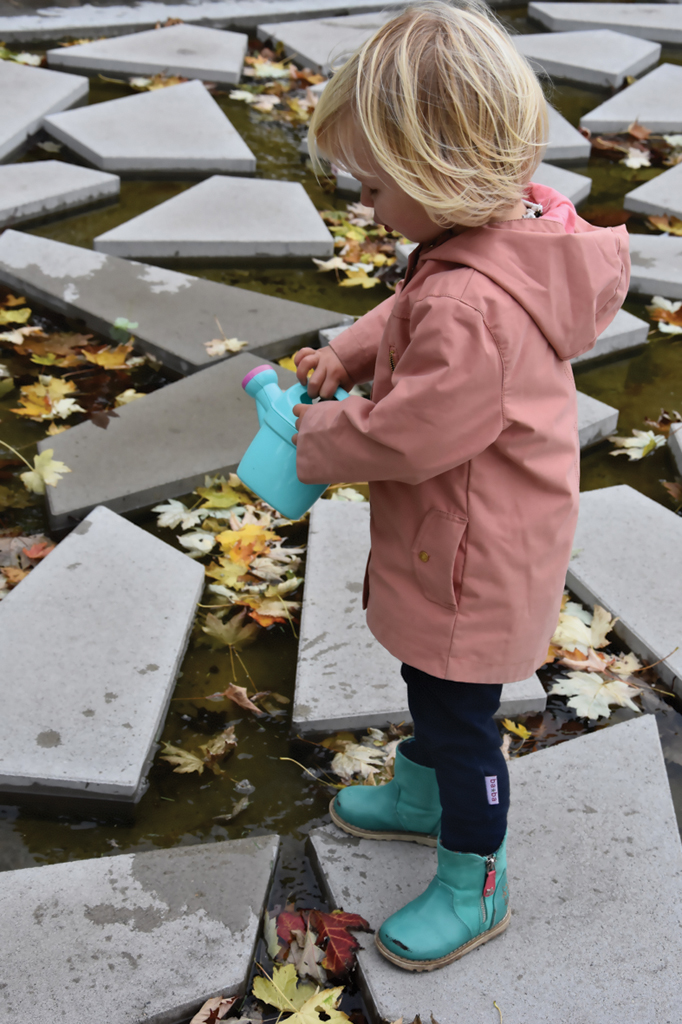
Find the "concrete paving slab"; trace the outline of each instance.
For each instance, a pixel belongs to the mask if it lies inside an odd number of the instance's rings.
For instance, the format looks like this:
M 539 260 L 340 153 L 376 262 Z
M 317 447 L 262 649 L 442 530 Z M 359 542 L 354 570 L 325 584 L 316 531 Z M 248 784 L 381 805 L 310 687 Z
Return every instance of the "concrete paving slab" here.
M 671 215 L 682 220 L 682 163 L 665 171 L 661 174 L 626 194 L 623 208 L 648 215 Z
M 14 164 L 0 165 L 0 228 L 58 214 L 66 211 L 116 197 L 120 190 L 120 178 L 115 175 L 56 160 L 47 160 Z
M 605 29 L 593 29 L 582 31 L 520 35 L 514 38 L 517 47 L 532 63 L 554 79 L 564 79 L 614 89 L 622 86 L 627 76 L 637 76 L 656 64 L 660 56 L 661 48 L 660 44 Z
M 0 280 L 15 291 L 67 315 L 82 318 L 88 328 L 108 335 L 114 322 L 121 316 L 138 325 L 133 330 L 139 346 L 173 369 L 185 375 L 217 361 L 206 352 L 205 343 L 219 336 L 216 320 L 233 336 L 249 342 L 248 351 L 274 360 L 289 353 L 295 345 L 314 344 L 320 329 L 353 321 L 350 316 L 160 268 L 126 260 L 22 232 L 6 230 L 0 239 Z
M 669 447 L 678 471 L 682 476 L 682 425 L 672 425 L 669 436 Z
M 336 170 L 337 192 L 346 193 L 356 196 L 360 194 L 362 189 L 362 185 L 360 181 L 351 174 L 341 170 Z
M 417 247 L 418 243 L 399 243 L 396 244 L 396 249 L 395 249 L 397 265 L 402 268 L 406 268 L 407 266 L 410 253 Z
M 369 522 L 369 504 L 321 500 L 312 507 L 292 725 L 293 732 L 302 734 L 385 726 L 391 722 L 411 721 L 406 696 L 406 687 L 400 675 L 400 663 L 378 644 L 367 628 L 361 600 L 364 572 L 370 545 Z M 536 675 L 529 679 L 504 685 L 499 717 L 542 711 L 546 705 L 546 694 Z
M 595 29 L 612 29 L 621 33 L 669 44 L 682 43 L 682 9 L 673 3 L 647 3 L 583 2 L 572 3 L 556 2 L 531 2 L 528 6 L 528 14 L 530 18 L 541 23 L 552 32 Z
M 594 133 L 623 131 L 636 120 L 654 132 L 665 133 L 676 133 L 682 131 L 682 66 L 664 63 L 636 82 L 599 105 L 581 118 L 580 124 Z
M 323 74 L 329 74 L 333 66 L 360 47 L 392 16 L 393 12 L 378 11 L 370 14 L 353 14 L 342 17 L 331 17 L 271 23 L 258 26 L 258 36 L 262 41 L 272 40 L 283 45 L 285 54 L 301 64 Z
M 585 161 L 590 157 L 591 147 L 589 141 L 554 108 L 548 103 L 548 111 L 549 133 L 548 144 L 544 156 L 544 162 L 572 163 Z
M 68 8 L 54 6 L 45 8 L 34 14 L 19 12 L 15 15 L 0 18 L 0 38 L 7 40 L 27 40 L 116 36 L 154 28 L 157 22 L 165 22 L 169 15 L 167 3 L 139 0 L 133 5 L 96 6 L 88 3 Z M 376 3 L 370 0 L 265 0 L 201 0 L 195 3 L 173 3 L 172 15 L 187 23 L 239 30 L 253 30 L 262 23 L 364 13 L 401 5 L 402 0 L 390 0 Z M 501 0 L 492 0 L 491 7 L 502 6 Z
M 584 449 L 602 440 L 617 429 L 619 411 L 611 406 L 581 392 L 577 390 L 578 425 L 580 448 Z
M 620 309 L 609 326 L 598 336 L 594 348 L 570 361 L 574 364 L 580 363 L 620 352 L 624 352 L 647 342 L 650 324 L 622 309 Z
M 105 431 L 88 421 L 39 443 L 39 449 L 53 448 L 56 458 L 66 463 L 72 471 L 47 493 L 51 523 L 55 529 L 63 529 L 84 516 L 96 505 L 104 505 L 117 512 L 129 512 L 184 493 L 203 483 L 205 474 L 234 472 L 259 426 L 254 401 L 242 391 L 241 380 L 253 367 L 263 364 L 263 358 L 241 353 L 117 409 L 118 417 L 111 419 Z M 295 383 L 294 373 L 275 365 L 282 388 Z
M 682 693 L 682 653 L 680 611 L 682 600 L 682 518 L 626 484 L 582 493 L 578 525 L 574 542 L 575 554 L 569 563 L 566 585 L 587 605 L 599 604 L 618 618 L 613 631 L 648 665 L 662 660 L 657 667 L 658 675 L 678 693 Z
M 34 1024 L 80 1024 L 90 1018 L 117 1024 L 188 1020 L 208 997 L 244 994 L 279 843 L 277 835 L 104 857 L 6 872 L 0 876 L 0 903 L 3 919 L 12 922 L 12 942 L 5 943 L 0 1003 L 5 1020 L 23 1016 L 29 1006 Z
M 18 151 L 30 136 L 39 130 L 43 117 L 54 112 L 61 111 L 87 99 L 90 84 L 81 77 L 23 65 L 9 61 L 0 61 L 0 161 L 5 161 Z
M 682 299 L 682 238 L 670 235 L 657 235 L 653 236 L 629 234 L 630 246 L 631 268 L 630 291 L 636 294 L 651 295 L 659 294 L 671 299 Z
M 104 102 L 44 118 L 43 127 L 53 136 L 83 158 L 103 170 L 126 174 L 171 174 L 175 177 L 188 175 L 203 177 L 214 174 L 246 174 L 255 172 L 256 158 L 215 101 L 200 82 L 194 81 L 167 88 Z
M 542 162 L 533 174 L 533 181 L 539 184 L 551 187 L 565 196 L 576 206 L 590 194 L 593 180 L 585 175 L 576 173 L 567 169 Z
M 376 950 L 372 936 L 359 936 L 363 948 L 358 957 L 361 990 L 378 1020 L 415 1019 L 461 1024 L 497 1020 L 496 1001 L 505 1021 L 609 1024 L 674 1022 L 682 1018 L 682 1006 L 677 967 L 682 952 L 681 913 L 682 850 L 654 716 L 644 716 L 511 761 L 510 767 L 512 794 L 508 846 L 511 923 L 505 934 L 433 974 L 406 972 L 389 964 Z M 311 850 L 331 904 L 348 912 L 362 913 L 373 928 L 423 891 L 435 872 L 436 850 L 407 843 L 377 843 L 348 836 L 330 826 L 311 833 Z
M 228 178 L 216 175 L 162 203 L 94 239 L 94 250 L 124 257 L 147 259 L 196 259 L 310 257 L 327 257 L 333 255 L 333 239 L 301 183 L 268 179 Z
M 0 689 L 5 707 L 0 754 L 0 792 L 31 798 L 58 795 L 89 801 L 137 802 L 146 788 L 146 775 L 185 649 L 204 582 L 203 566 L 106 508 L 97 508 L 5 598 L 0 609 L 0 644 L 4 655 Z
M 154 29 L 119 38 L 99 40 L 70 47 L 60 47 L 48 51 L 47 60 L 50 67 L 82 73 L 145 75 L 160 73 L 220 83 L 237 83 L 240 79 L 248 42 L 248 35 L 182 23 L 159 30 Z
M 348 323 L 334 327 L 320 330 L 318 336 L 319 346 L 322 347 L 328 345 L 352 324 Z

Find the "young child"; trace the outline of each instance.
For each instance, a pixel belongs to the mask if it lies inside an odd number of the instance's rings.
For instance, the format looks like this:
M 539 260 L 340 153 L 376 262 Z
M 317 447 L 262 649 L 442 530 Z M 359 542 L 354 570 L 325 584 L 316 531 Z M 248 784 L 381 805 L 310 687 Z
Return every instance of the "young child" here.
M 373 379 L 372 397 L 297 406 L 297 468 L 303 482 L 367 480 L 370 484 L 372 546 L 363 593 L 368 625 L 378 641 L 400 660 L 416 735 L 397 749 L 394 780 L 384 787 L 349 787 L 338 793 L 330 808 L 334 822 L 354 836 L 438 845 L 438 873 L 424 893 L 384 921 L 375 940 L 382 955 L 403 968 L 422 971 L 445 965 L 505 930 L 509 922 L 506 845 L 509 780 L 495 721 L 503 684 L 527 678 L 543 663 L 557 620 L 578 510 L 579 454 L 575 387 L 569 360 L 590 349 L 623 302 L 629 279 L 626 230 L 594 228 L 579 218 L 570 202 L 550 188 L 529 183 L 542 155 L 546 129 L 546 101 L 530 67 L 485 8 L 426 0 L 391 19 L 330 79 L 309 128 L 312 147 L 362 181 L 362 204 L 374 207 L 375 220 L 419 243 L 397 292 L 320 351 L 304 348 L 296 357 L 298 377 L 314 398 Z

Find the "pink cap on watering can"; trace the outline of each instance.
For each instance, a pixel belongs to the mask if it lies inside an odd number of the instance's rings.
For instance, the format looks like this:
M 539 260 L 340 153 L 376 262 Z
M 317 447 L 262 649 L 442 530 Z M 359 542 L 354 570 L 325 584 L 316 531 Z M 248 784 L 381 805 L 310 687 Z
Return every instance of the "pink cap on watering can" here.
M 274 368 L 267 364 L 263 364 L 256 367 L 250 371 L 246 375 L 241 382 L 241 386 L 245 389 L 247 385 L 253 377 L 260 373 Z

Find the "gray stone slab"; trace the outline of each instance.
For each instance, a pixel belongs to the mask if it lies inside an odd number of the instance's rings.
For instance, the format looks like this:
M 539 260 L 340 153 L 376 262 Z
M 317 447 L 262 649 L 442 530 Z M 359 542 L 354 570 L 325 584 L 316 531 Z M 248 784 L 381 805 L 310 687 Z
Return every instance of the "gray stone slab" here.
M 59 39 L 63 37 L 80 38 L 91 36 L 116 36 L 153 28 L 157 22 L 163 23 L 171 14 L 187 23 L 202 24 L 220 28 L 252 30 L 263 22 L 277 22 L 307 18 L 364 13 L 401 5 L 402 0 L 390 0 L 378 3 L 371 0 L 266 0 L 201 0 L 195 3 L 172 3 L 173 11 L 169 12 L 166 3 L 139 1 L 133 5 L 96 6 L 90 3 L 68 8 L 56 6 L 44 8 L 35 14 L 18 13 L 12 16 L 0 17 L 0 38 L 7 40 Z M 492 0 L 491 6 L 503 6 L 502 0 Z
M 621 309 L 607 328 L 599 335 L 593 348 L 587 352 L 570 361 L 574 364 L 580 363 L 620 352 L 624 352 L 637 346 L 644 344 L 648 341 L 649 323 Z
M 262 358 L 242 353 L 165 387 L 117 410 L 118 416 L 110 420 L 106 431 L 87 421 L 39 443 L 39 449 L 53 448 L 56 458 L 66 463 L 72 471 L 47 493 L 51 524 L 59 530 L 82 517 L 98 504 L 120 512 L 129 512 L 190 491 L 204 481 L 205 474 L 227 473 L 235 470 L 258 428 L 255 402 L 241 388 L 241 380 L 250 370 L 264 362 Z M 275 365 L 282 388 L 296 382 L 293 373 Z
M 568 567 L 567 586 L 587 605 L 599 604 L 618 618 L 613 630 L 634 652 L 650 664 L 663 659 L 657 667 L 658 675 L 678 693 L 682 693 L 682 648 L 680 632 L 680 607 L 682 603 L 682 519 L 673 512 L 627 485 L 620 485 L 582 493 L 578 525 L 574 542 L 575 553 Z
M 320 330 L 318 336 L 319 346 L 322 347 L 328 345 L 337 337 L 351 325 L 348 323 L 333 327 Z
M 301 183 L 268 179 L 230 178 L 216 175 L 162 203 L 94 239 L 94 248 L 98 251 L 124 257 L 148 259 L 196 259 L 310 257 L 327 257 L 333 254 L 333 239 Z
M 350 316 L 160 268 L 126 260 L 30 234 L 8 230 L 0 238 L 0 280 L 10 288 L 67 315 L 83 318 L 88 328 L 107 335 L 117 318 L 124 317 L 137 325 L 133 331 L 140 347 L 183 375 L 217 362 L 206 352 L 205 343 L 220 336 L 216 319 L 231 336 L 247 341 L 249 352 L 274 359 L 288 354 L 296 344 L 313 344 L 321 328 L 351 322 Z
M 682 475 L 682 425 L 672 425 L 669 436 L 669 447 L 679 474 Z
M 418 243 L 399 243 L 396 244 L 396 259 L 398 267 L 406 268 L 407 266 L 410 253 L 417 247 Z
M 580 448 L 583 449 L 600 441 L 614 432 L 617 428 L 619 414 L 618 410 L 582 392 L 577 391 L 578 425 Z
M 84 73 L 145 75 L 161 73 L 221 83 L 239 83 L 248 43 L 248 35 L 194 25 L 182 24 L 168 27 L 162 31 L 154 29 L 118 38 L 100 40 L 69 47 L 60 47 L 48 51 L 47 58 L 50 67 Z
M 682 220 L 682 164 L 678 164 L 625 195 L 624 203 L 625 209 L 648 215 L 671 215 Z
M 663 133 L 676 133 L 682 131 L 682 66 L 664 63 L 633 84 L 610 98 L 582 117 L 580 121 L 581 126 L 593 132 L 616 132 L 625 130 L 636 120 L 654 132 Z
M 328 17 L 258 25 L 258 35 L 261 40 L 271 39 L 283 45 L 285 54 L 298 62 L 322 74 L 328 74 L 333 66 L 360 47 L 369 38 L 395 13 L 378 11 L 370 14 L 353 14 L 343 17 Z
M 572 163 L 585 161 L 590 157 L 591 146 L 588 140 L 553 107 L 548 103 L 548 111 L 549 131 L 548 144 L 544 156 L 544 162 Z
M 120 190 L 120 178 L 115 175 L 56 160 L 39 161 L 0 165 L 0 228 L 39 218 L 43 218 L 117 196 Z
M 648 235 L 629 234 L 630 246 L 631 268 L 630 291 L 636 294 L 651 295 L 659 294 L 671 299 L 682 299 L 682 238 L 671 235 Z
M 130 853 L 7 872 L 0 875 L 0 906 L 3 919 L 12 922 L 12 941 L 3 944 L 3 983 L 0 998 L 4 1020 L 24 1017 L 29 1007 L 34 1024 L 79 1024 L 88 1019 L 114 1024 L 164 1024 L 189 1019 L 208 997 L 244 994 L 279 845 L 278 836 L 258 837 L 140 853 Z
M 526 1024 L 623 1024 L 660 1024 L 682 1020 L 678 965 L 682 953 L 681 912 L 682 850 L 654 716 L 646 715 L 511 761 L 510 768 L 512 794 L 508 845 L 511 924 L 504 934 L 447 967 L 432 973 L 412 973 L 395 968 L 378 954 L 371 935 L 359 937 L 363 948 L 358 957 L 361 989 L 378 1020 L 433 1020 L 456 1024 L 498 1021 L 496 1002 L 504 1020 Z M 353 839 L 329 826 L 311 833 L 312 852 L 332 905 L 367 917 L 373 928 L 424 890 L 435 872 L 436 850 L 405 843 L 382 843 Z
M 81 77 L 23 65 L 9 61 L 0 61 L 0 161 L 6 160 L 19 150 L 29 137 L 39 130 L 44 116 L 67 108 L 86 100 L 90 84 Z
M 255 172 L 256 158 L 215 101 L 200 82 L 195 81 L 96 104 L 44 118 L 42 127 L 84 159 L 103 170 L 119 173 L 142 173 L 203 176 L 219 173 L 247 174 Z
M 293 731 L 300 734 L 385 726 L 391 722 L 411 721 L 406 696 L 406 687 L 400 675 L 400 663 L 373 638 L 367 627 L 361 601 L 364 572 L 370 545 L 369 524 L 369 504 L 322 500 L 312 506 L 292 726 Z M 540 711 L 546 707 L 546 693 L 535 674 L 531 679 L 505 684 L 499 714 L 503 717 Z
M 661 50 L 660 44 L 605 29 L 593 29 L 584 31 L 519 35 L 514 40 L 519 51 L 530 60 L 534 67 L 539 68 L 554 79 L 564 79 L 602 87 L 621 88 L 627 76 L 637 76 L 657 63 Z
M 351 174 L 341 170 L 336 170 L 337 191 L 343 193 L 347 193 L 354 196 L 358 196 L 361 192 L 362 188 L 361 182 Z
M 594 29 L 612 29 L 625 34 L 669 44 L 682 42 L 682 9 L 673 3 L 651 3 L 579 2 L 575 3 L 553 2 L 531 2 L 528 6 L 528 15 L 553 32 Z
M 533 181 L 539 184 L 551 187 L 565 196 L 576 206 L 590 194 L 593 180 L 585 175 L 576 173 L 567 169 L 542 162 L 533 174 Z
M 0 607 L 0 645 L 4 654 L 0 690 L 5 708 L 0 746 L 0 791 L 26 797 L 57 795 L 91 801 L 137 802 L 146 788 L 146 775 L 185 649 L 204 582 L 203 566 L 106 508 L 97 508 L 6 597 Z

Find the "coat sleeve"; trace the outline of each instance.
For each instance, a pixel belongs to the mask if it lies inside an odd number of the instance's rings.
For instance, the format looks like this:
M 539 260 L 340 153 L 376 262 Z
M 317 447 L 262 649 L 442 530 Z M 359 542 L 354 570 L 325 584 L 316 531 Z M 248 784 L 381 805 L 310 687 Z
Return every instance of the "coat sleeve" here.
M 390 316 L 396 295 L 393 295 L 363 316 L 351 327 L 344 331 L 329 345 L 341 361 L 354 384 L 365 383 L 373 379 L 378 348 L 387 322 Z
M 298 441 L 297 469 L 300 480 L 308 483 L 391 480 L 416 485 L 463 464 L 492 444 L 505 426 L 503 405 L 504 366 L 495 340 L 478 311 L 451 296 L 430 296 L 418 301 L 412 310 L 409 346 L 400 358 L 392 377 L 392 390 L 377 403 L 353 396 L 343 401 L 318 403 L 304 417 Z

